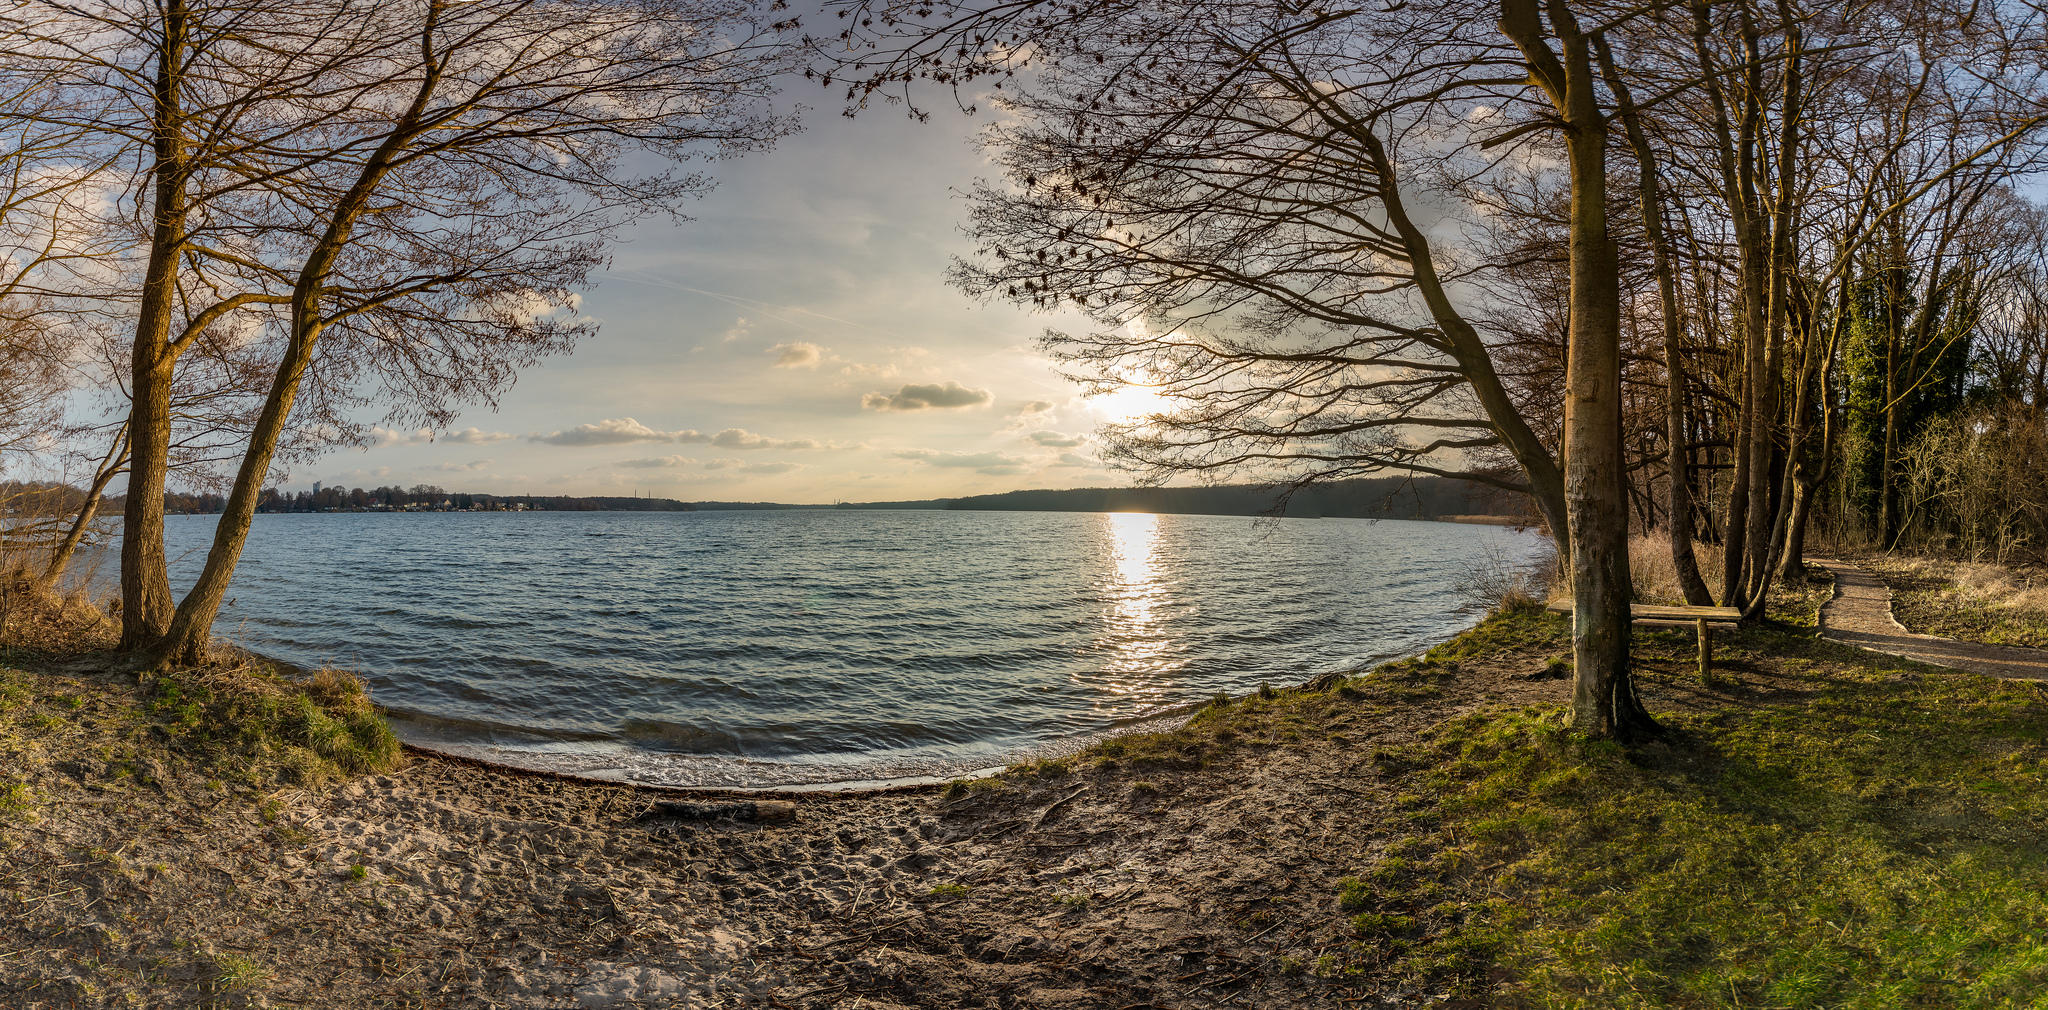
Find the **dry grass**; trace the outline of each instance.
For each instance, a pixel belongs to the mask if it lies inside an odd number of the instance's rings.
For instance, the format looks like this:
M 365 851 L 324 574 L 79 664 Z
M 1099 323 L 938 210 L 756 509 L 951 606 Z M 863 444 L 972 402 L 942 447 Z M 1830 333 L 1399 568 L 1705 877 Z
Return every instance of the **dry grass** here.
M 1667 537 L 1658 534 L 1636 535 L 1630 542 L 1630 567 L 1632 581 L 1639 603 L 1685 604 Z M 1721 546 L 1695 541 L 1694 549 L 1701 575 L 1711 589 L 1718 586 L 1723 555 Z
M 118 636 L 118 624 L 109 612 L 109 607 L 93 600 L 83 587 L 59 594 L 37 583 L 28 559 L 15 555 L 0 558 L 0 641 L 8 651 L 36 656 L 67 656 L 112 648 Z
M 2041 572 L 1997 564 L 1900 555 L 1877 556 L 1858 559 L 1885 580 L 1893 592 L 1893 613 L 1900 623 L 1917 632 L 1993 644 L 2048 647 L 2048 577 Z
M 1500 547 L 1489 547 L 1478 563 L 1455 587 L 1454 591 L 1464 601 L 1464 609 L 1490 614 L 1507 613 L 1541 606 L 1550 592 L 1550 586 L 1563 583 L 1559 576 L 1559 563 L 1554 551 L 1548 551 L 1532 563 L 1516 561 Z

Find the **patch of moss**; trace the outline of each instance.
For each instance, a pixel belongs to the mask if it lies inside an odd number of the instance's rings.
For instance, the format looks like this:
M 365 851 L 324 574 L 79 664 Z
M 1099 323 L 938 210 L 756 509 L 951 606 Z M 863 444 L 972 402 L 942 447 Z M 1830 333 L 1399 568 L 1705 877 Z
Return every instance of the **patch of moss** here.
M 37 805 L 34 791 L 22 780 L 8 776 L 0 776 L 0 820 L 31 822 L 37 819 Z

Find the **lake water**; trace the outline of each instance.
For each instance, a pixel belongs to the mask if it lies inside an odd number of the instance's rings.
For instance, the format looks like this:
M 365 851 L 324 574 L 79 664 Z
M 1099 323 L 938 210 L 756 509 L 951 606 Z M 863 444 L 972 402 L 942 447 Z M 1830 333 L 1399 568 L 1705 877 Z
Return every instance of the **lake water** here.
M 409 740 L 496 760 L 636 781 L 696 785 L 779 785 L 959 773 L 1174 713 L 1214 695 L 1288 684 L 1414 652 L 1474 621 L 1455 588 L 1475 567 L 1535 557 L 1546 541 L 1531 533 L 1493 527 L 1398 521 L 1079 513 L 784 511 L 780 512 L 268 515 L 258 516 L 217 632 L 255 650 L 303 665 L 357 670 Z M 166 527 L 175 589 L 196 577 L 215 519 L 172 516 Z

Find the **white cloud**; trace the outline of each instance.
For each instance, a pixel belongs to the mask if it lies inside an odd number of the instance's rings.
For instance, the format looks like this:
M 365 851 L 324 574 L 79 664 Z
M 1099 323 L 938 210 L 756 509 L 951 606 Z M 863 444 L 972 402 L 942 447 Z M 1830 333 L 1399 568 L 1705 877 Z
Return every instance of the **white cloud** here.
M 751 474 L 781 474 L 791 472 L 802 468 L 803 464 L 788 462 L 764 462 L 744 465 L 738 468 L 741 472 Z
M 1052 410 L 1055 405 L 1051 401 L 1041 400 L 1031 400 L 1019 405 L 1009 412 L 1014 415 L 1029 415 L 1042 413 Z
M 373 426 L 368 433 L 372 445 L 380 448 L 389 446 L 418 444 L 431 441 L 433 434 L 431 430 L 423 428 L 415 431 L 399 431 L 378 426 Z
M 743 450 L 778 449 L 805 450 L 821 448 L 821 444 L 814 440 L 808 439 L 782 440 L 769 437 L 738 428 L 727 428 L 703 440 L 719 448 Z
M 643 469 L 683 467 L 697 461 L 693 458 L 675 455 L 639 458 L 623 460 L 616 465 L 625 467 Z
M 458 473 L 480 471 L 489 467 L 494 461 L 487 459 L 467 463 L 447 462 L 434 465 L 426 469 L 435 472 Z
M 547 435 L 534 434 L 528 436 L 532 441 L 556 445 L 577 446 L 623 444 L 635 442 L 692 440 L 682 437 L 697 435 L 695 431 L 679 432 L 665 432 L 650 428 L 630 417 L 605 420 L 555 432 Z
M 436 434 L 432 429 L 422 428 L 411 431 L 400 431 L 373 425 L 368 434 L 371 442 L 376 447 L 423 444 L 437 442 L 483 445 L 507 440 L 517 437 L 510 433 L 486 431 L 473 427 Z
M 993 395 L 989 390 L 966 387 L 952 381 L 941 384 L 906 384 L 896 393 L 873 392 L 862 396 L 862 406 L 867 409 L 890 411 L 920 411 L 930 409 L 955 409 L 986 406 L 993 402 Z
M 772 367 L 781 368 L 816 368 L 823 358 L 823 349 L 814 343 L 798 341 L 777 344 L 769 348 L 769 353 L 777 355 Z
M 437 440 L 459 444 L 489 444 L 514 439 L 516 436 L 508 432 L 485 431 L 474 426 L 454 431 L 443 432 Z

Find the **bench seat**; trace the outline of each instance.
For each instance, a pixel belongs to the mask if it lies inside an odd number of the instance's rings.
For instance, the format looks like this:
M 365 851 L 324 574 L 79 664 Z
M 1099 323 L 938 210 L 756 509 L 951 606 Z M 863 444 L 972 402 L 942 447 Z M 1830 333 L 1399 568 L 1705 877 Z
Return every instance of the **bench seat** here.
M 1700 677 L 1704 680 L 1710 676 L 1711 662 L 1711 627 L 1718 624 L 1733 625 L 1741 620 L 1741 610 L 1732 607 L 1631 604 L 1631 622 L 1666 627 L 1678 628 L 1690 624 L 1698 635 L 1698 665 Z M 1573 602 L 1567 600 L 1549 603 L 1546 610 L 1569 616 L 1573 611 Z

